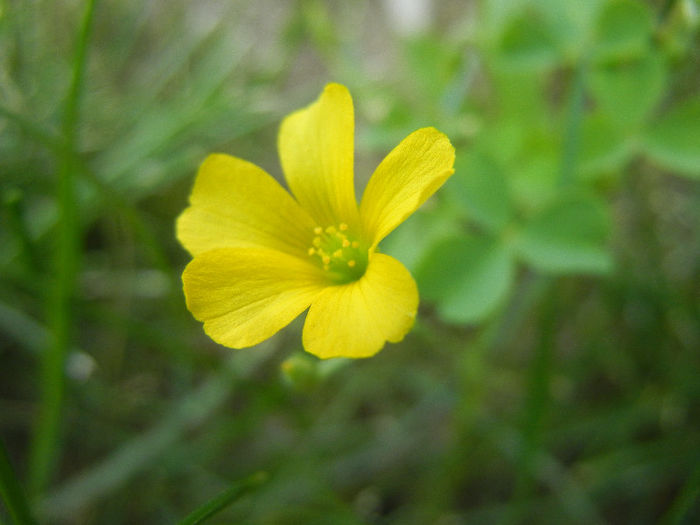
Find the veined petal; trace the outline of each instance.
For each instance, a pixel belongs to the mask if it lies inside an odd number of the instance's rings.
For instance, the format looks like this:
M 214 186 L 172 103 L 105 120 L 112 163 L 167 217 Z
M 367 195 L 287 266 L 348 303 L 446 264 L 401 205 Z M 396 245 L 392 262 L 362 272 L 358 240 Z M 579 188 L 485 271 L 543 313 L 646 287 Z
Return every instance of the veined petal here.
M 311 240 L 314 224 L 311 218 L 276 180 L 260 168 L 249 162 L 223 154 L 212 154 L 200 166 L 190 198 L 190 205 L 179 217 L 177 223 L 177 238 L 193 256 L 209 250 L 225 247 L 265 247 L 304 257 Z
M 328 84 L 318 100 L 309 106 L 290 114 L 281 124 L 278 141 L 280 160 L 288 185 L 298 201 L 313 217 L 319 225 L 326 226 L 342 222 L 353 224 L 357 217 L 357 204 L 355 198 L 353 176 L 354 138 L 354 113 L 352 100 L 347 88 L 338 84 Z
M 307 351 L 321 358 L 340 357 L 369 357 L 380 351 L 386 341 L 399 342 L 413 325 L 418 305 L 418 293 L 416 285 L 408 270 L 397 260 L 387 255 L 375 253 L 371 259 L 365 275 L 357 281 L 347 284 L 327 287 L 314 299 L 307 315 L 303 331 L 303 345 Z
M 446 136 L 434 128 L 430 127 L 417 130 L 404 139 L 379 165 L 370 179 L 364 193 L 360 208 L 360 213 L 365 233 L 375 246 L 378 243 L 422 204 L 441 186 L 454 171 L 453 167 L 455 155 L 454 148 Z
M 204 331 L 215 341 L 230 348 L 242 348 L 254 345 L 270 337 L 287 325 L 308 307 L 324 286 L 318 268 L 303 260 L 278 251 L 256 248 L 224 248 L 200 253 L 190 262 L 183 273 L 184 291 L 188 308 L 195 318 L 204 322 Z

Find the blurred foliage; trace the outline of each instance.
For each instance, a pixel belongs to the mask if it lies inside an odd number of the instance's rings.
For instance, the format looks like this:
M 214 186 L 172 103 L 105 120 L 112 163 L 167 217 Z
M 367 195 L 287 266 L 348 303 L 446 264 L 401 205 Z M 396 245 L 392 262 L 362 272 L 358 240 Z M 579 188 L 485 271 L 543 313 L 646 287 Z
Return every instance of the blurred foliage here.
M 40 523 L 194 523 L 324 524 L 595 523 L 694 523 L 700 521 L 700 124 L 700 8 L 695 0 L 510 0 L 458 2 L 223 1 L 97 1 L 92 18 L 85 15 L 89 1 L 5 1 L 0 1 L 0 439 L 9 453 L 0 452 L 0 522 L 29 523 L 27 507 Z M 361 189 L 379 160 L 410 131 L 431 124 L 449 135 L 457 149 L 456 173 L 440 192 L 381 245 L 412 269 L 424 300 L 416 327 L 406 340 L 365 361 L 319 361 L 301 350 L 298 323 L 253 350 L 231 351 L 211 343 L 185 309 L 178 276 L 189 258 L 174 240 L 173 220 L 184 207 L 197 165 L 208 152 L 223 151 L 252 161 L 280 177 L 275 147 L 278 122 L 291 110 L 310 102 L 328 80 L 345 83 L 356 104 L 357 184 Z M 432 15 L 410 19 L 413 7 L 423 4 Z

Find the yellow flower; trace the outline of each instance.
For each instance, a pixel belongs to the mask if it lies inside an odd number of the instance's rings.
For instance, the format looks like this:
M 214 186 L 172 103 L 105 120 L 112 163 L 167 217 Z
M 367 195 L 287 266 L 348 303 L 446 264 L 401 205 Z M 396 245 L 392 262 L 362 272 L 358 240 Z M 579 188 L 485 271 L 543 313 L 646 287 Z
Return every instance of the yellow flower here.
M 319 357 L 368 357 L 380 351 L 386 341 L 399 342 L 412 327 L 418 304 L 417 286 L 407 269 L 395 259 L 376 250 L 379 243 L 425 201 L 453 174 L 454 149 L 446 136 L 433 128 L 422 128 L 409 135 L 381 162 L 369 181 L 358 208 L 353 182 L 354 114 L 351 96 L 343 85 L 328 84 L 317 101 L 283 119 L 277 145 L 291 196 L 266 171 L 246 161 L 222 154 L 211 154 L 200 166 L 190 198 L 190 205 L 177 220 L 177 238 L 194 257 L 182 274 L 188 310 L 204 324 L 204 330 L 214 341 L 231 348 L 249 347 L 269 338 L 308 308 L 302 339 L 305 350 Z

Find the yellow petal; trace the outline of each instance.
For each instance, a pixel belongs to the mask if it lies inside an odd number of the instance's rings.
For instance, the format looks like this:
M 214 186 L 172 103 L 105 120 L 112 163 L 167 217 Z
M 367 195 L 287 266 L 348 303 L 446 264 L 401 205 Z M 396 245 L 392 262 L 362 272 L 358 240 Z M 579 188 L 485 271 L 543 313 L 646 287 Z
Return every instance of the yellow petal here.
M 379 242 L 410 215 L 441 186 L 454 171 L 453 167 L 455 155 L 454 149 L 447 137 L 434 128 L 422 128 L 409 135 L 380 163 L 369 181 L 361 202 L 360 211 L 365 234 L 375 245 Z
M 323 227 L 343 222 L 353 224 L 357 217 L 357 206 L 355 198 L 353 176 L 354 134 L 354 113 L 352 100 L 347 88 L 338 84 L 328 84 L 318 100 L 306 108 L 297 111 L 285 118 L 280 127 L 278 145 L 281 163 L 289 187 L 299 202 L 314 218 Z
M 315 298 L 307 315 L 303 331 L 303 344 L 307 351 L 321 358 L 340 357 L 369 357 L 380 351 L 386 341 L 399 342 L 413 325 L 418 304 L 418 293 L 416 285 L 408 270 L 397 260 L 387 255 L 377 253 L 372 256 L 366 272 L 362 278 L 352 283 L 328 287 Z
M 190 198 L 190 205 L 179 217 L 177 223 L 177 237 L 189 252 L 194 256 L 212 249 L 226 247 L 265 247 L 302 256 L 306 254 L 312 238 L 314 223 L 310 217 L 277 181 L 260 168 L 249 162 L 223 154 L 214 154 L 207 157 L 199 169 Z
M 270 337 L 304 311 L 323 287 L 318 268 L 303 260 L 278 251 L 256 248 L 223 248 L 202 253 L 196 256 L 185 269 L 182 277 L 187 306 L 196 319 L 204 322 L 204 331 L 215 341 L 230 348 L 242 348 L 254 345 Z

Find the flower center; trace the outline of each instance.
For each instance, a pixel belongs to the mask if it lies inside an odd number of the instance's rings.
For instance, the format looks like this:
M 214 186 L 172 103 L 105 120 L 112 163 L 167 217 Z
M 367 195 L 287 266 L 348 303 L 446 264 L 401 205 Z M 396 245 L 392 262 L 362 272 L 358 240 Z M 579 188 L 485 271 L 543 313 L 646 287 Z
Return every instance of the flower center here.
M 319 226 L 314 228 L 314 237 L 308 253 L 324 270 L 332 281 L 339 284 L 355 281 L 364 275 L 368 262 L 368 249 L 367 245 L 350 232 L 347 224 L 341 223 L 337 226 L 329 226 L 324 229 Z

